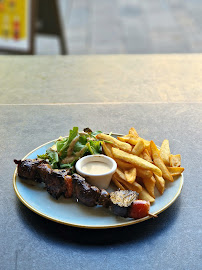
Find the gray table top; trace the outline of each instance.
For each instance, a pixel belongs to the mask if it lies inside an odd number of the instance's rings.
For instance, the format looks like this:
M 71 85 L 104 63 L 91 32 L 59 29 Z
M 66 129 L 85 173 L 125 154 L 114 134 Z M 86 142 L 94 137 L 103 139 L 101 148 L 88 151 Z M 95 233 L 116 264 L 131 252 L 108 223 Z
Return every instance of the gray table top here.
M 201 203 L 201 161 L 202 145 L 201 141 L 202 95 L 202 55 L 119 55 L 115 56 L 19 57 L 12 57 L 4 56 L 0 57 L 0 161 L 1 165 L 0 180 L 0 211 L 1 215 L 0 224 L 0 253 L 2 269 L 130 269 L 201 269 L 202 258 L 201 235 L 201 225 L 202 217 L 200 209 Z M 121 228 L 101 230 L 92 230 L 75 228 L 56 223 L 46 219 L 34 213 L 25 207 L 16 196 L 12 186 L 12 177 L 15 167 L 14 158 L 20 159 L 36 147 L 61 135 L 64 136 L 72 126 L 77 126 L 81 129 L 88 126 L 95 130 L 100 129 L 107 131 L 126 133 L 130 127 L 134 126 L 145 139 L 152 139 L 159 145 L 165 137 L 169 139 L 171 150 L 182 155 L 182 163 L 185 168 L 184 177 L 184 186 L 182 192 L 173 205 L 159 215 L 157 219 L 151 219 L 139 224 Z

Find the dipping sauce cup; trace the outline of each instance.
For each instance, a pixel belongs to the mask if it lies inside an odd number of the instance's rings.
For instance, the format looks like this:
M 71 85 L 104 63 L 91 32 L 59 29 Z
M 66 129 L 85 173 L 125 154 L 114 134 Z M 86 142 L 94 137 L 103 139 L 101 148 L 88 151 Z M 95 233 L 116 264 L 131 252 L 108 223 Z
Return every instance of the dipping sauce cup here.
M 92 185 L 96 186 L 101 189 L 107 189 L 109 186 L 112 176 L 115 172 L 117 168 L 117 165 L 115 161 L 111 158 L 107 156 L 103 155 L 91 155 L 83 157 L 77 161 L 76 165 L 76 169 L 77 173 L 86 178 L 87 182 Z

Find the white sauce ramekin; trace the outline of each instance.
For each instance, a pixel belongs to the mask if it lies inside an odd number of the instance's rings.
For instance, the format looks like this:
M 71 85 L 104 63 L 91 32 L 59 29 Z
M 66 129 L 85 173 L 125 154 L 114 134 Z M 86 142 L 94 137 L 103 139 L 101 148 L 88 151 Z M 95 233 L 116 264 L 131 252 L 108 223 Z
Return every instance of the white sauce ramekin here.
M 77 173 L 86 178 L 87 182 L 88 182 L 92 185 L 94 185 L 101 189 L 107 189 L 109 186 L 112 176 L 115 172 L 117 168 L 117 163 L 111 158 L 107 156 L 103 155 L 91 155 L 83 157 L 77 161 L 76 165 L 76 169 Z M 82 171 L 82 167 L 86 164 L 93 161 L 105 163 L 110 167 L 110 169 L 107 173 L 101 174 L 96 174 L 96 171 L 94 174 L 90 173 L 85 173 L 87 172 Z

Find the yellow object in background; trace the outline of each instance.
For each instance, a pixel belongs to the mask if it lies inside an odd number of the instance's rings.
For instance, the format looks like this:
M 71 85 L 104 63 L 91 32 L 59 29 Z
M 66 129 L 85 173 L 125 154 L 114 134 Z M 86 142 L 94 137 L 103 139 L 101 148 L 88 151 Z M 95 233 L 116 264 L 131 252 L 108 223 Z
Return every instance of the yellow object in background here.
M 27 38 L 27 14 L 28 10 L 27 5 L 27 0 L 0 0 L 0 38 L 3 39 L 22 40 Z

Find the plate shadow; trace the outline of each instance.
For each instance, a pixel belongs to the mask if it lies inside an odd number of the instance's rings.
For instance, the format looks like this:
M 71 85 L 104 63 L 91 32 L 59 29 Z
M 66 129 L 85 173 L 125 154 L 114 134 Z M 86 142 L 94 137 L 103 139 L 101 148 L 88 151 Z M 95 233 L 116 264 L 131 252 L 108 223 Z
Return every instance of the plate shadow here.
M 53 243 L 58 242 L 66 244 L 70 243 L 75 244 L 92 246 L 109 245 L 114 245 L 129 242 L 133 242 L 133 243 L 141 241 L 147 238 L 151 239 L 161 235 L 165 230 L 169 230 L 173 226 L 178 215 L 181 202 L 180 197 L 167 210 L 163 212 L 156 218 L 152 218 L 143 222 L 127 226 L 117 228 L 103 229 L 88 229 L 80 228 L 69 226 L 54 222 L 43 217 L 35 213 L 30 210 L 16 198 L 16 210 L 22 221 L 30 232 L 35 234 L 37 232 L 43 238 Z

